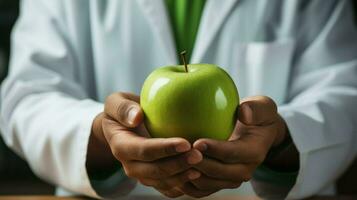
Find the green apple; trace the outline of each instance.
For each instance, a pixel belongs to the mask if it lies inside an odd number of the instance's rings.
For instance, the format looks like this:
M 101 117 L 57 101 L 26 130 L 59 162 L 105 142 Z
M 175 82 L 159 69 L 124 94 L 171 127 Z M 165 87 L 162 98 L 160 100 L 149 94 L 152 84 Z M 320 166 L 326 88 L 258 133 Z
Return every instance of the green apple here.
M 141 98 L 140 102 L 145 115 L 145 125 L 152 137 L 158 137 L 162 138 L 173 137 L 182 137 L 192 142 L 200 138 L 210 138 L 220 140 L 227 140 L 231 134 L 234 128 L 236 120 L 236 113 L 239 102 L 239 96 L 235 84 L 228 74 L 218 66 L 210 64 L 189 64 L 191 65 L 168 66 L 159 68 L 153 71 L 144 82 L 141 94 Z

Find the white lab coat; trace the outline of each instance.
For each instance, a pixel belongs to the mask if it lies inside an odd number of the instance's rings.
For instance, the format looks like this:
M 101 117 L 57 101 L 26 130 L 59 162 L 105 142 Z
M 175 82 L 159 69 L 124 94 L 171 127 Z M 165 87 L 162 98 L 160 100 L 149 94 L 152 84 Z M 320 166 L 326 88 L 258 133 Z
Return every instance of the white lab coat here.
M 139 94 L 143 81 L 155 67 L 177 64 L 177 54 L 164 3 L 160 0 L 50 0 L 24 0 L 21 7 L 21 15 L 15 27 L 12 37 L 12 51 L 9 75 L 2 85 L 1 98 L 1 126 L 4 139 L 8 145 L 28 162 L 35 173 L 44 179 L 70 191 L 95 197 L 99 194 L 112 196 L 123 195 L 132 189 L 132 180 L 126 178 L 102 185 L 94 190 L 90 183 L 85 166 L 87 145 L 93 118 L 103 110 L 103 101 L 111 92 L 128 91 Z M 230 73 L 238 87 L 241 97 L 253 95 L 268 95 L 277 102 L 281 114 L 289 127 L 292 138 L 300 154 L 300 168 L 296 184 L 290 189 L 288 198 L 300 198 L 315 194 L 332 193 L 334 182 L 356 155 L 357 85 L 357 34 L 353 19 L 351 2 L 346 0 L 292 0 L 288 1 L 276 0 L 208 0 L 205 6 L 190 63 L 214 63 L 222 67 Z

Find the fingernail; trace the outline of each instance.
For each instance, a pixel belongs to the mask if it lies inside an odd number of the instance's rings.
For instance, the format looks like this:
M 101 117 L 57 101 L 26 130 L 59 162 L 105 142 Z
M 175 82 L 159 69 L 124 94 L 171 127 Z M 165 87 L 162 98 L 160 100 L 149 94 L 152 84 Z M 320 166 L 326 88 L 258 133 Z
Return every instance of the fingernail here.
M 188 175 L 188 177 L 190 180 L 194 180 L 200 177 L 201 175 L 201 173 L 197 171 L 190 171 Z
M 130 109 L 128 113 L 128 117 L 127 119 L 129 124 L 133 125 L 135 121 L 135 119 L 139 111 L 139 109 L 135 107 L 134 107 L 130 108 Z
M 253 121 L 253 112 L 250 106 L 247 103 L 242 105 L 242 110 L 244 113 L 245 114 L 241 113 L 242 114 L 246 117 L 244 117 L 248 123 L 252 123 Z
M 188 151 L 192 148 L 191 147 L 190 145 L 186 143 L 181 143 L 183 144 L 180 144 L 175 147 L 176 151 L 176 152 L 180 153 Z
M 194 152 L 190 154 L 187 160 L 188 164 L 193 165 L 198 163 L 202 160 L 202 156 L 196 152 L 196 153 Z

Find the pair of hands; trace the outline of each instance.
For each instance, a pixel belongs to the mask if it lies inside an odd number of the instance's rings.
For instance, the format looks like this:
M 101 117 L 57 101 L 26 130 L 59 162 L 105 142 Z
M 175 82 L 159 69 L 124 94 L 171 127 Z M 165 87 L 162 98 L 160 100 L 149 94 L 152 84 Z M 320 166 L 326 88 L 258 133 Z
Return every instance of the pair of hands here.
M 239 107 L 239 114 L 235 129 L 228 141 L 220 141 L 209 139 L 199 139 L 192 145 L 186 140 L 182 138 L 151 138 L 144 126 L 143 121 L 144 115 L 140 107 L 139 96 L 127 93 L 114 93 L 106 99 L 104 112 L 98 115 L 94 121 L 88 151 L 87 168 L 97 169 L 110 166 L 117 160 L 121 163 L 127 176 L 136 179 L 144 185 L 153 187 L 163 194 L 169 197 L 177 197 L 185 194 L 194 197 L 201 197 L 209 195 L 222 189 L 239 187 L 241 183 L 250 180 L 256 167 L 262 163 L 271 147 L 280 143 L 286 135 L 286 125 L 277 112 L 276 104 L 270 98 L 263 96 L 257 96 L 244 99 Z

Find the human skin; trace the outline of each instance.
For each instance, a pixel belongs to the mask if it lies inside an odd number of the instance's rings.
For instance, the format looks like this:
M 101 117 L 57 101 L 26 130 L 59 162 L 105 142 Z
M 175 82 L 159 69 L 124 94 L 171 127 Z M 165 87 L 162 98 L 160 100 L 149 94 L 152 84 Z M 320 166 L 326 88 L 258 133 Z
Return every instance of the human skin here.
M 145 128 L 143 122 L 143 113 L 140 107 L 139 96 L 128 93 L 114 93 L 106 99 L 104 112 L 99 114 L 93 122 L 91 135 L 88 146 L 87 167 L 89 174 L 104 170 L 112 169 L 117 161 L 121 163 L 127 176 L 135 179 L 145 185 L 153 187 L 163 194 L 169 197 L 177 197 L 185 194 L 194 197 L 201 197 L 209 195 L 222 189 L 239 187 L 242 182 L 250 180 L 257 166 L 264 162 L 269 166 L 276 168 L 290 168 L 294 169 L 298 167 L 298 153 L 294 146 L 282 155 L 266 161 L 266 156 L 271 147 L 279 145 L 288 136 L 288 130 L 284 121 L 277 112 L 277 108 L 273 100 L 264 96 L 256 96 L 243 99 L 238 109 L 239 114 L 235 129 L 228 141 L 221 141 L 209 139 L 199 139 L 192 145 L 186 140 L 182 138 L 151 138 Z M 285 162 L 289 157 L 289 163 Z
M 294 171 L 298 169 L 299 161 L 298 152 L 296 148 L 293 144 L 274 157 L 267 159 L 266 156 L 271 148 L 280 144 L 289 136 L 288 129 L 282 117 L 278 114 L 276 105 L 273 100 L 265 96 L 254 96 L 242 100 L 239 110 L 239 114 L 235 130 L 228 141 L 220 141 L 209 139 L 199 139 L 193 144 L 193 148 L 200 150 L 203 155 L 203 160 L 193 167 L 202 173 L 198 179 L 185 183 L 182 188 L 185 193 L 191 196 L 200 197 L 208 195 L 222 189 L 239 187 L 242 183 L 250 180 L 256 168 L 264 162 L 264 164 L 274 169 L 288 171 Z M 198 194 L 197 190 L 204 192 Z
M 120 162 L 127 176 L 135 179 L 145 185 L 153 187 L 165 195 L 171 197 L 182 195 L 182 193 L 174 189 L 184 183 L 200 177 L 200 173 L 192 167 L 202 160 L 202 155 L 197 149 L 193 149 L 188 141 L 182 138 L 150 138 L 143 124 L 143 113 L 139 104 L 139 96 L 127 93 L 115 93 L 106 98 L 104 112 L 99 114 L 93 122 L 91 135 L 88 147 L 87 162 L 87 167 L 89 174 L 105 170 L 112 169 L 116 162 Z

